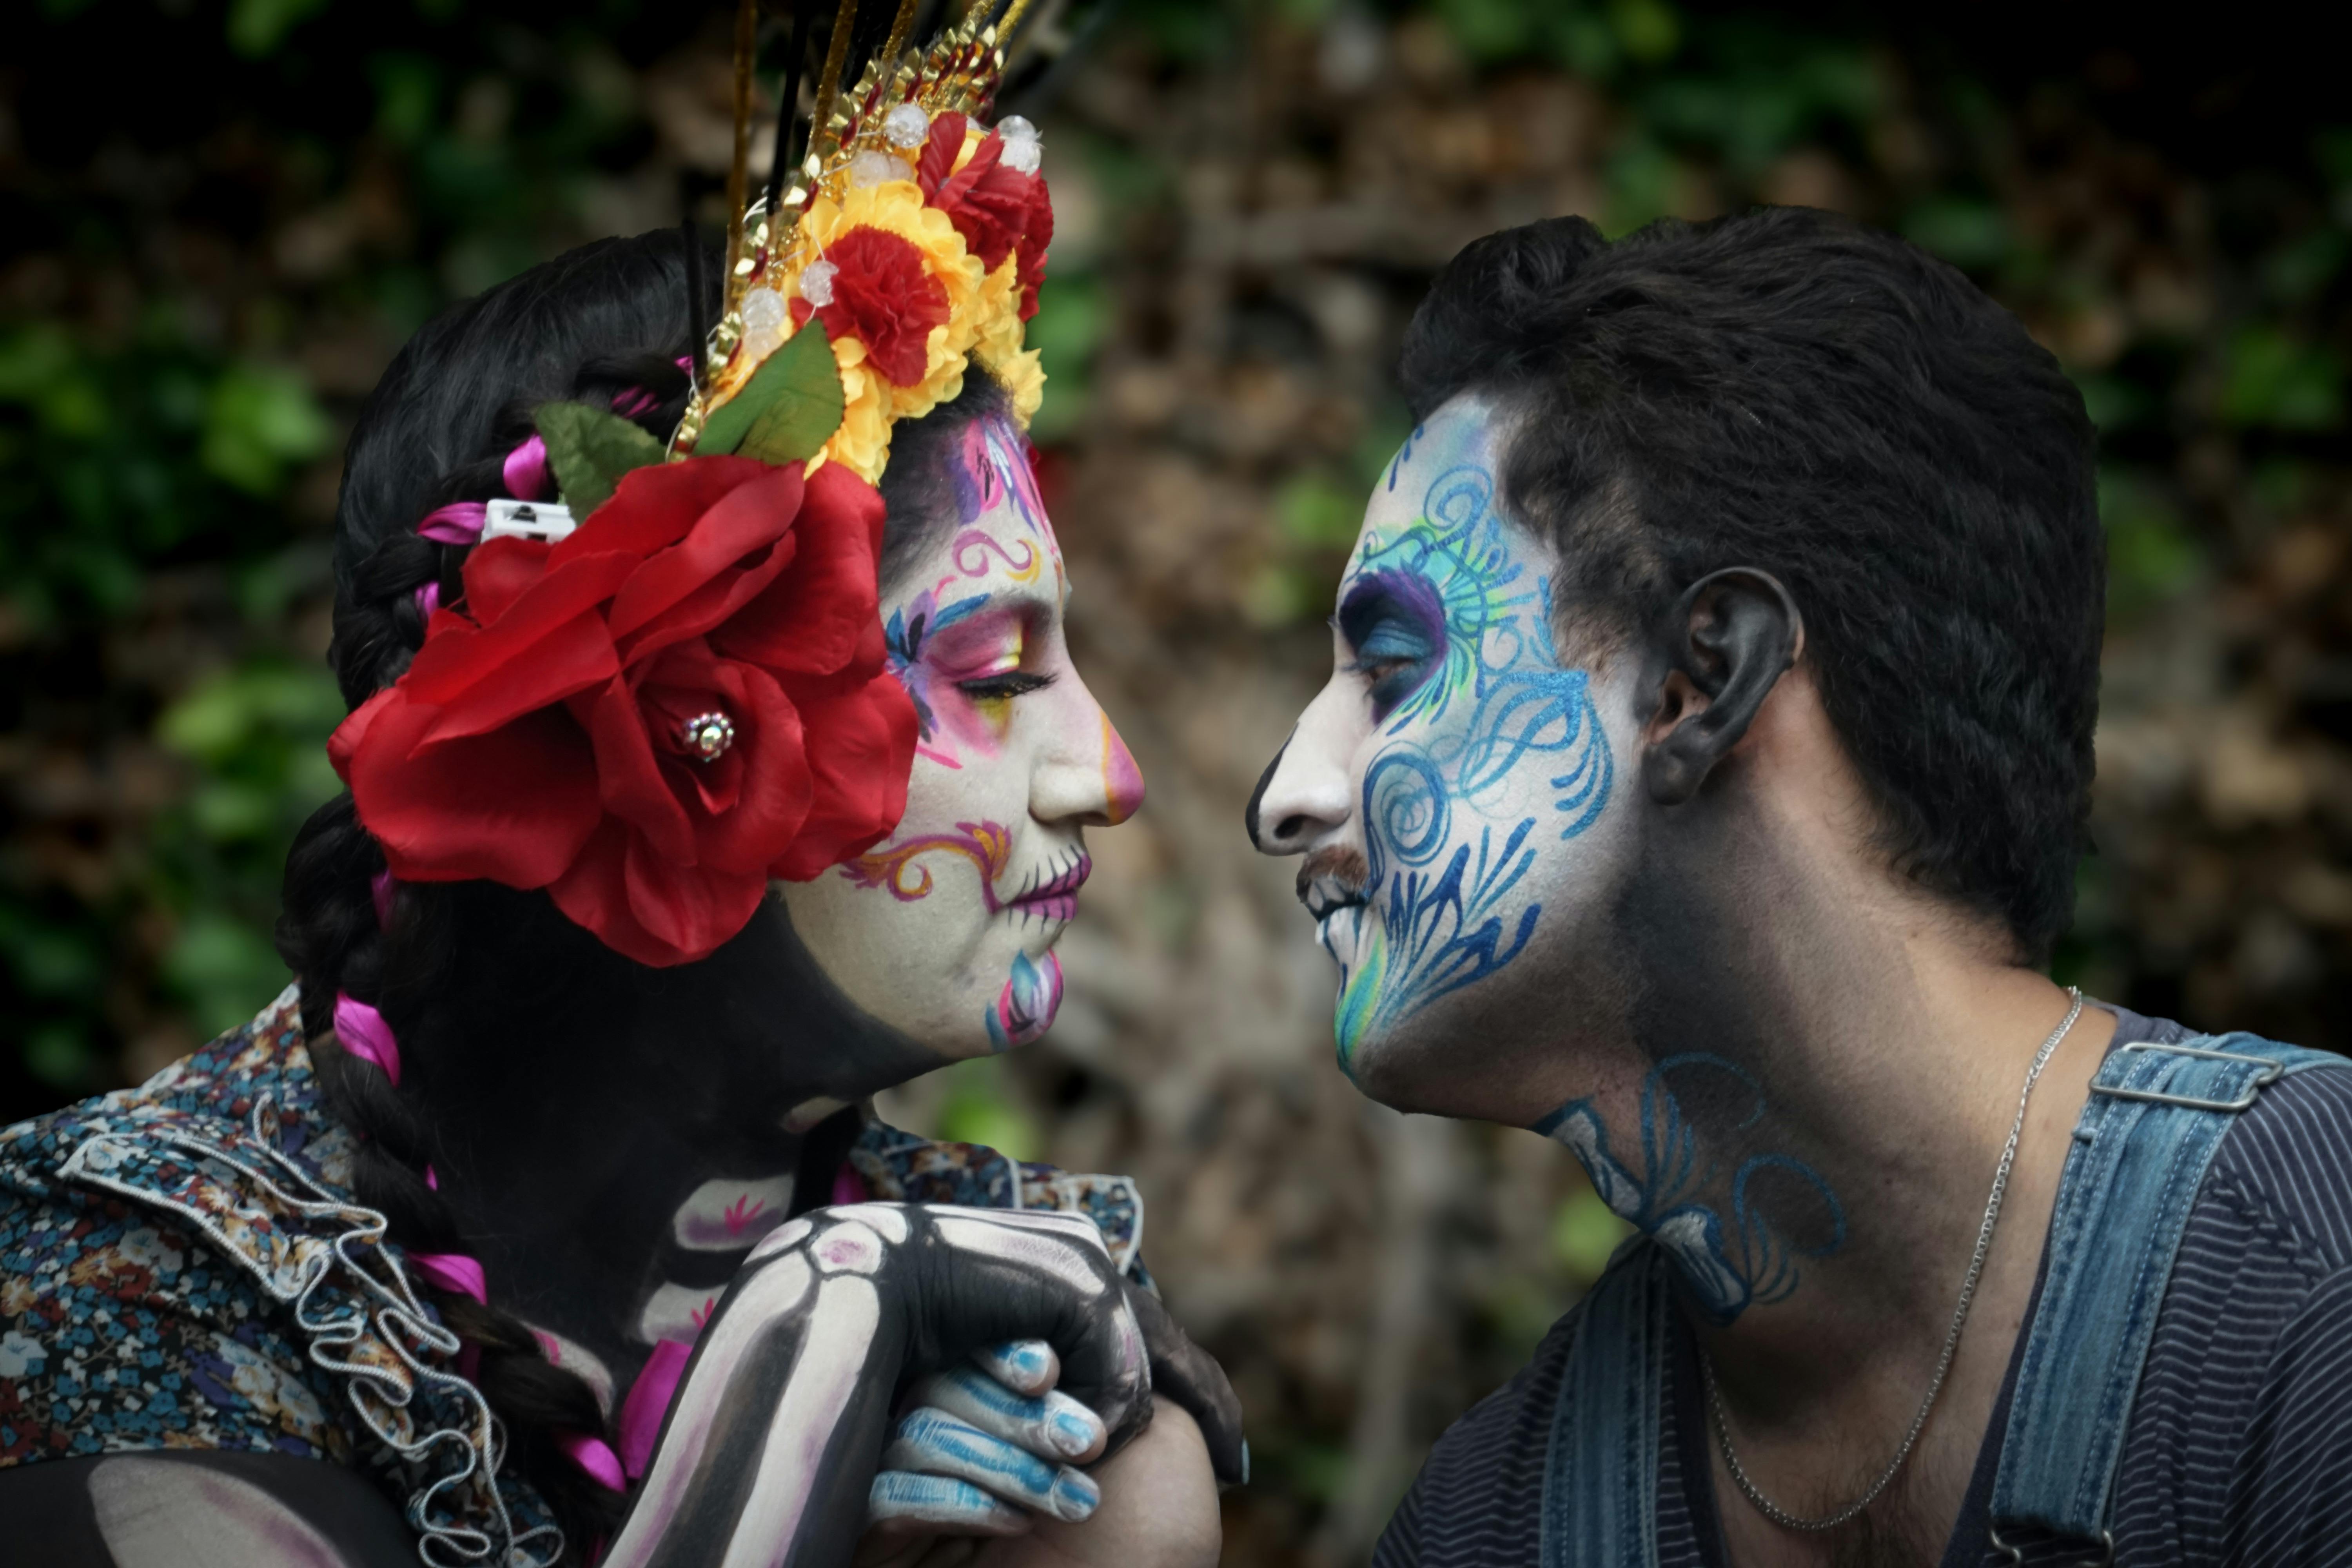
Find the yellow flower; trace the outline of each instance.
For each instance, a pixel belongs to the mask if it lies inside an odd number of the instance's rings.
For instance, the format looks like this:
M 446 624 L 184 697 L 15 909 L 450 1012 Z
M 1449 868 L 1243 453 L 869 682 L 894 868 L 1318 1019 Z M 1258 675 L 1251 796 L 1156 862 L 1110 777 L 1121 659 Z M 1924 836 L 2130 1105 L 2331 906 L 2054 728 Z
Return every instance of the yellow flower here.
M 824 455 L 843 464 L 869 483 L 877 483 L 887 460 L 892 417 L 888 407 L 890 384 L 867 364 L 866 346 L 856 339 L 845 337 L 830 343 L 842 377 L 845 397 L 844 422 L 824 447 Z
M 1028 426 L 1041 404 L 1046 377 L 1041 367 L 1039 352 L 1030 350 L 1017 353 L 1003 362 L 982 362 L 1010 394 L 1014 413 L 1024 428 Z
M 911 385 L 894 384 L 871 363 L 867 345 L 851 336 L 830 342 L 845 390 L 845 418 L 815 461 L 838 461 L 870 483 L 877 482 L 888 459 L 891 426 L 901 418 L 919 418 L 960 395 L 968 365 L 978 360 L 1003 383 L 1024 426 L 1040 404 L 1044 377 L 1036 353 L 1024 352 L 1016 258 L 1009 256 L 992 272 L 971 253 L 946 214 L 928 205 L 913 180 L 891 180 L 814 196 L 792 235 L 789 250 L 762 269 L 758 284 L 800 300 L 803 273 L 852 230 L 866 226 L 898 236 L 914 246 L 927 274 L 938 281 L 946 294 L 950 315 L 926 337 L 924 374 Z M 976 123 L 970 126 L 953 167 L 967 164 L 987 133 Z M 721 379 L 722 398 L 750 374 L 752 365 L 742 355 Z M 784 337 L 794 331 L 787 317 Z

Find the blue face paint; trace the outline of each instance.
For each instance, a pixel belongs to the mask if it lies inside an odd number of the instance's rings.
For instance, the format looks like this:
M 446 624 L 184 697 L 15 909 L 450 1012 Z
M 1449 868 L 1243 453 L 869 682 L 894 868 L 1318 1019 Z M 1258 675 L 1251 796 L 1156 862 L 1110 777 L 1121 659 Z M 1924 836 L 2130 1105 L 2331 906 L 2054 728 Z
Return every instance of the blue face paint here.
M 1621 1216 L 1654 1237 L 1674 1257 L 1701 1309 L 1717 1323 L 1729 1324 L 1750 1306 L 1784 1300 L 1800 1283 L 1799 1260 L 1825 1258 L 1842 1249 L 1847 1235 L 1843 1207 L 1828 1183 L 1807 1163 L 1777 1152 L 1751 1153 L 1725 1172 L 1685 1115 L 1671 1085 L 1693 1086 L 1712 1079 L 1711 1089 L 1747 1104 L 1746 1117 L 1726 1131 L 1729 1138 L 1762 1123 L 1766 1102 L 1754 1079 L 1741 1068 L 1710 1053 L 1688 1053 L 1662 1059 L 1646 1076 L 1640 1093 L 1639 1168 L 1625 1163 L 1591 1100 L 1573 1099 L 1536 1123 L 1533 1129 L 1574 1152 L 1603 1201 Z M 1793 1242 L 1783 1228 L 1793 1224 L 1814 1235 L 1807 1243 Z
M 1417 573 L 1374 570 L 1359 575 L 1351 584 L 1337 616 L 1339 630 L 1357 652 L 1351 668 L 1370 678 L 1375 722 L 1382 721 L 1425 682 L 1446 648 L 1446 628 L 1443 605 L 1430 579 Z
M 1322 941 L 1343 968 L 1334 1025 L 1341 1067 L 1351 1073 L 1366 1044 L 1451 994 L 1496 974 L 1523 953 L 1544 917 L 1534 871 L 1541 856 L 1584 833 L 1608 805 L 1614 763 L 1583 670 L 1565 668 L 1553 641 L 1551 592 L 1544 552 L 1496 511 L 1483 424 L 1455 418 L 1442 431 L 1416 430 L 1389 470 L 1389 491 L 1429 473 L 1417 518 L 1394 525 L 1368 524 L 1342 592 L 1335 624 L 1354 655 L 1347 668 L 1369 678 L 1372 717 L 1381 742 L 1364 770 L 1359 804 L 1367 866 L 1365 903 L 1326 917 Z

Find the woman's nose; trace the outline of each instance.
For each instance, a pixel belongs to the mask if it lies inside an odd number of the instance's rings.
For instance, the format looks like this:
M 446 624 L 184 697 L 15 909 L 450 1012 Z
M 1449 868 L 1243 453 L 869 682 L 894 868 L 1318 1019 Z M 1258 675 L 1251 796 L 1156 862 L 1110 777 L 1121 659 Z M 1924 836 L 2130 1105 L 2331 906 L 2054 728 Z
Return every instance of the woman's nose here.
M 1254 845 L 1263 853 L 1282 857 L 1307 851 L 1348 820 L 1352 800 L 1352 783 L 1342 761 L 1345 756 L 1327 694 L 1311 705 L 1262 775 L 1245 811 L 1245 826 Z
M 1146 784 L 1134 757 L 1109 718 L 1073 672 L 1067 672 L 1055 689 L 1063 698 L 1055 715 L 1052 737 L 1041 752 L 1032 782 L 1031 815 L 1044 822 L 1073 821 L 1087 826 L 1111 826 L 1127 821 L 1142 806 Z

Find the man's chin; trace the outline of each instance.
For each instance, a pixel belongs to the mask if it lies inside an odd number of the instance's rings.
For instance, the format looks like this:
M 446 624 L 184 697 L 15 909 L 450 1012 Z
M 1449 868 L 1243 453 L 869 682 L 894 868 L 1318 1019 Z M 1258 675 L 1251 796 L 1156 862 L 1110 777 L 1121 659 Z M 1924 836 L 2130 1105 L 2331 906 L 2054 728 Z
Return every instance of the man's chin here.
M 1467 1051 L 1461 1040 L 1445 1038 L 1423 1030 L 1379 1032 L 1359 1039 L 1353 1050 L 1341 1057 L 1340 1066 L 1356 1088 L 1369 1099 L 1402 1112 L 1462 1119 L 1496 1119 L 1496 1097 L 1480 1074 L 1465 1072 Z

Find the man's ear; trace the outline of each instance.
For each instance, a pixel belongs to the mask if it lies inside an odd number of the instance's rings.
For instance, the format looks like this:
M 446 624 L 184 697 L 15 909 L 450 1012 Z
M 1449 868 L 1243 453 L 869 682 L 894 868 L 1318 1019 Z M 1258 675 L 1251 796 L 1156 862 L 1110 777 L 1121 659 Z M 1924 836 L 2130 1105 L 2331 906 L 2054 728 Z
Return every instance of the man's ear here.
M 1759 570 L 1737 566 L 1714 573 L 1691 584 L 1659 625 L 1650 660 L 1656 697 L 1643 763 L 1643 781 L 1654 801 L 1676 805 L 1692 798 L 1717 763 L 1737 745 L 1780 679 L 1795 662 L 1802 643 L 1802 622 L 1794 601 L 1780 580 Z

